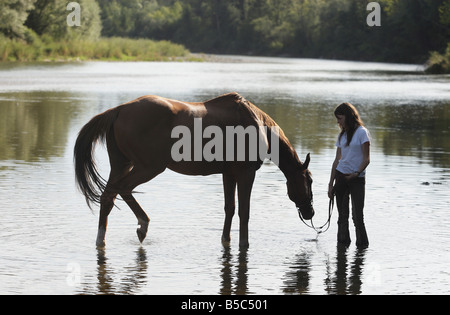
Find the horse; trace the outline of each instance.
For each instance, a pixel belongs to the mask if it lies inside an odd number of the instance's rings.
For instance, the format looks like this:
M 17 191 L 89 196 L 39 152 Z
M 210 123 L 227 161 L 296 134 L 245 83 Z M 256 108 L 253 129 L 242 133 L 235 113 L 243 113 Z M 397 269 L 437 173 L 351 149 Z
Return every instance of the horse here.
M 309 152 L 304 163 L 300 161 L 296 152 L 282 130 L 270 116 L 237 93 L 229 93 L 204 102 L 184 102 L 153 95 L 144 96 L 106 111 L 92 118 L 79 132 L 74 149 L 75 174 L 77 187 L 84 196 L 88 205 L 92 209 L 92 204 L 100 205 L 98 232 L 96 242 L 98 248 L 104 247 L 108 216 L 114 206 L 115 200 L 118 194 L 132 210 L 138 221 L 137 235 L 141 244 L 147 235 L 150 219 L 132 194 L 136 187 L 151 180 L 168 169 L 184 175 L 203 176 L 222 174 L 225 204 L 225 218 L 222 236 L 222 242 L 227 245 L 230 241 L 230 231 L 235 210 L 235 196 L 237 187 L 238 203 L 238 213 L 240 221 L 239 246 L 249 247 L 248 228 L 250 208 L 250 198 L 256 172 L 262 165 L 264 157 L 250 158 L 252 149 L 250 140 L 230 148 L 224 142 L 222 146 L 216 141 L 217 146 L 213 151 L 223 150 L 228 158 L 224 159 L 219 158 L 213 159 L 206 157 L 176 145 L 180 140 L 174 130 L 179 129 L 194 133 L 200 129 L 197 122 L 201 120 L 200 132 L 209 128 L 215 128 L 216 132 L 227 130 L 230 126 L 247 128 L 256 127 L 261 137 L 259 144 L 266 152 L 277 153 L 278 158 L 277 165 L 287 179 L 287 189 L 290 200 L 294 202 L 301 217 L 306 220 L 312 219 L 314 212 L 312 204 L 311 174 L 308 168 L 310 161 Z M 105 180 L 99 173 L 93 154 L 97 142 L 106 142 L 110 165 L 109 179 Z M 183 139 L 184 143 L 198 148 L 199 144 L 191 139 Z M 208 139 L 204 137 L 200 141 L 200 146 L 205 146 Z M 271 144 L 277 139 L 277 147 Z M 219 140 L 224 138 L 218 137 L 214 140 Z M 180 154 L 186 158 L 180 159 Z

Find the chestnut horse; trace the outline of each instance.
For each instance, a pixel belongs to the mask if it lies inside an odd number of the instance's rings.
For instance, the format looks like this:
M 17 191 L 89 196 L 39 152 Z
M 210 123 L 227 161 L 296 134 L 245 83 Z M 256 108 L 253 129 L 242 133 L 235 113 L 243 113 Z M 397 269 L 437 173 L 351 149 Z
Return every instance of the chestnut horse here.
M 194 120 L 202 118 L 202 129 L 211 126 L 225 130 L 227 126 L 258 127 L 264 126 L 268 130 L 279 129 L 276 133 L 268 132 L 264 134 L 268 152 L 271 150 L 272 137 L 278 137 L 279 160 L 277 164 L 287 179 L 288 196 L 296 205 L 300 215 L 308 221 L 315 215 L 312 205 L 311 177 L 308 167 L 310 159 L 309 153 L 303 165 L 300 161 L 296 152 L 283 132 L 268 115 L 236 93 L 230 93 L 202 103 L 183 102 L 156 96 L 145 96 L 111 109 L 96 116 L 81 129 L 75 144 L 74 155 L 76 181 L 89 206 L 93 203 L 100 204 L 100 217 L 96 244 L 99 248 L 105 246 L 105 237 L 108 217 L 114 205 L 115 198 L 119 194 L 135 214 L 138 221 L 137 235 L 141 243 L 145 239 L 150 219 L 132 195 L 133 190 L 139 185 L 149 181 L 168 168 L 176 172 L 187 175 L 201 175 L 222 174 L 225 200 L 225 220 L 222 237 L 224 243 L 229 243 L 231 225 L 235 210 L 235 195 L 237 186 L 238 198 L 238 212 L 240 220 L 240 246 L 248 246 L 248 228 L 251 192 L 256 172 L 264 162 L 262 158 L 250 160 L 247 146 L 245 159 L 207 161 L 203 158 L 178 160 L 173 158 L 172 150 L 177 139 L 173 139 L 173 129 L 180 126 L 194 132 Z M 111 170 L 107 181 L 100 176 L 93 158 L 93 152 L 97 141 L 106 141 Z

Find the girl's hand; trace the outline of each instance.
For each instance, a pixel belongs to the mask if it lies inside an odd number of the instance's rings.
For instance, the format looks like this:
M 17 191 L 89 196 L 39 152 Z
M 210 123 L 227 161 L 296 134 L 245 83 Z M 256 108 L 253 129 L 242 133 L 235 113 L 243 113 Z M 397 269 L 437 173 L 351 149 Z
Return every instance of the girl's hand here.
M 357 178 L 359 175 L 358 173 L 353 173 L 351 174 L 345 175 L 347 181 L 350 181 Z
M 328 188 L 328 196 L 331 200 L 333 198 L 335 194 L 334 187 L 334 186 L 330 184 Z

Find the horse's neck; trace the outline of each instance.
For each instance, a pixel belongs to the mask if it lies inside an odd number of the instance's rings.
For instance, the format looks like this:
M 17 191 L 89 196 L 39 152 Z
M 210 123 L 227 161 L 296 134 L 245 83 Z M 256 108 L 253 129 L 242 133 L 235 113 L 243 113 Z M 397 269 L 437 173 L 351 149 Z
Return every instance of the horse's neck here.
M 279 167 L 280 169 L 288 180 L 292 177 L 295 172 L 295 170 L 299 169 L 302 165 L 295 150 L 291 145 L 286 137 L 284 140 L 281 136 L 280 139 L 280 148 L 279 146 L 280 158 Z
M 295 170 L 299 169 L 302 165 L 295 150 L 292 146 L 282 130 L 270 116 L 269 116 L 254 105 L 248 102 L 247 103 L 251 108 L 254 114 L 264 126 L 271 130 L 270 137 L 274 136 L 278 137 L 279 149 L 279 161 L 278 166 L 288 180 L 295 174 Z M 269 141 L 269 150 L 272 151 L 272 141 Z

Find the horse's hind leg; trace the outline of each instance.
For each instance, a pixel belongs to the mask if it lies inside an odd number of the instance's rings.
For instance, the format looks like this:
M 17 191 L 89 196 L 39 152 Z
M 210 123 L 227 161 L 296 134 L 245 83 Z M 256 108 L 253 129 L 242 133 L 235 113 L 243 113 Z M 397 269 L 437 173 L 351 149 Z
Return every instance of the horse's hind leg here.
M 150 220 L 146 213 L 145 212 L 141 207 L 139 204 L 132 195 L 131 193 L 122 193 L 121 196 L 123 199 L 131 209 L 136 216 L 138 220 L 138 225 L 137 234 L 140 242 L 142 243 L 147 235 L 148 227 Z
M 105 247 L 105 239 L 108 220 L 108 217 L 114 205 L 114 201 L 117 195 L 118 191 L 117 183 L 119 182 L 122 177 L 126 175 L 129 171 L 130 165 L 129 163 L 124 163 L 120 164 L 111 164 L 112 166 L 109 178 L 105 190 L 102 194 L 100 204 L 100 211 L 98 231 L 96 243 L 97 247 Z
M 108 217 L 114 205 L 114 201 L 120 189 L 119 182 L 130 172 L 131 164 L 130 160 L 123 155 L 118 148 L 112 133 L 108 133 L 107 136 L 107 147 L 111 169 L 106 187 L 101 197 L 100 206 L 100 211 L 98 231 L 96 243 L 97 247 L 105 247 L 105 239 L 108 220 Z
M 138 225 L 137 234 L 140 241 L 142 243 L 147 235 L 148 227 L 150 220 L 146 213 L 132 195 L 133 189 L 139 185 L 149 181 L 158 175 L 165 170 L 165 167 L 156 168 L 151 166 L 151 168 L 139 166 L 135 166 L 129 174 L 120 181 L 121 190 L 120 194 L 123 199 L 131 209 L 135 215 L 138 220 Z
M 98 232 L 97 236 L 96 245 L 98 247 L 105 247 L 105 239 L 108 220 L 108 217 L 114 205 L 114 200 L 117 194 L 112 192 L 107 188 L 101 197 L 100 213 L 99 220 Z

